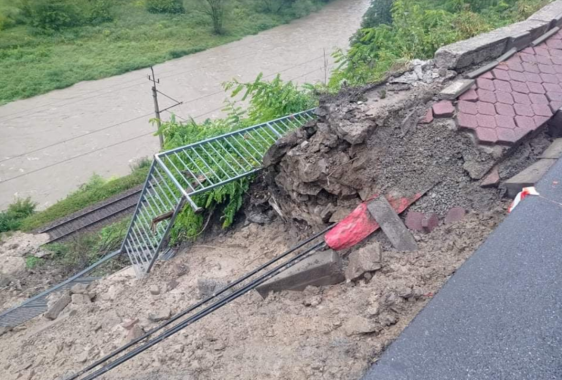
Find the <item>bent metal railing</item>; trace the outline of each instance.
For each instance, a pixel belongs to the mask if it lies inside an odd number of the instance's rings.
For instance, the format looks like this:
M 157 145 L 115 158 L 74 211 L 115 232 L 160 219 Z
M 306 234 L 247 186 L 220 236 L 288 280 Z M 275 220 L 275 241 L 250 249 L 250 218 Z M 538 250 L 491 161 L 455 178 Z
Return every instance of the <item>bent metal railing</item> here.
M 121 248 L 122 252 L 126 252 L 139 277 L 150 271 L 159 253 L 165 245 L 167 237 L 176 217 L 187 202 L 197 213 L 202 210 L 193 197 L 207 191 L 253 174 L 261 169 L 263 156 L 275 141 L 289 131 L 297 128 L 314 118 L 314 110 L 308 110 L 264 123 L 235 131 L 155 155 L 125 239 Z

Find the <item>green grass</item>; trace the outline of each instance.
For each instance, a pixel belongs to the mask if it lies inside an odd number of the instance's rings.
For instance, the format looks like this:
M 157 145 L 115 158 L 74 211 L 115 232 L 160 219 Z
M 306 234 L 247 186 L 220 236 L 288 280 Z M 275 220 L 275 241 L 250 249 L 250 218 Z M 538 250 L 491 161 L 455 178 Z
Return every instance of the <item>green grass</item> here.
M 150 163 L 146 161 L 133 170 L 129 175 L 105 181 L 98 176 L 94 176 L 87 184 L 83 185 L 80 189 L 43 211 L 33 214 L 22 221 L 20 228 L 24 231 L 30 231 L 45 225 L 55 220 L 71 214 L 84 208 L 118 194 L 143 183 L 146 178 Z
M 222 35 L 213 34 L 210 20 L 205 14 L 194 10 L 199 0 L 185 0 L 186 13 L 177 15 L 153 14 L 146 11 L 144 0 L 120 0 L 114 7 L 114 21 L 94 26 L 85 26 L 66 29 L 51 35 L 39 34 L 26 25 L 11 25 L 0 31 L 0 104 L 70 86 L 81 81 L 98 79 L 146 67 L 233 41 L 285 23 L 320 7 L 326 0 L 302 0 L 309 5 L 281 14 L 267 13 L 260 8 L 261 0 L 234 0 L 225 22 L 226 33 Z M 0 19 L 14 13 L 13 0 L 0 0 Z

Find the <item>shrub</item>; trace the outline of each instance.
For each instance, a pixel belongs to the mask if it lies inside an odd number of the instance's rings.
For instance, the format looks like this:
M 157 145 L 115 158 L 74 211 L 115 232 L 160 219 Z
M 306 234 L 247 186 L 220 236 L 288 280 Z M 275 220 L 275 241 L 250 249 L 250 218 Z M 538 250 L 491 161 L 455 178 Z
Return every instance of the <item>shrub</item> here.
M 23 0 L 20 6 L 21 14 L 26 22 L 33 27 L 46 32 L 60 31 L 66 28 L 84 25 L 97 24 L 112 20 L 112 0 Z
M 392 7 L 395 0 L 372 0 L 371 4 L 367 11 L 363 17 L 362 24 L 362 28 L 371 28 L 377 26 L 381 24 L 392 24 Z
M 162 13 L 175 14 L 184 13 L 185 11 L 183 0 L 146 0 L 146 9 L 151 13 Z
M 9 205 L 7 210 L 3 212 L 0 212 L 0 232 L 13 231 L 19 229 L 21 225 L 23 220 L 34 213 L 36 205 L 29 197 L 25 199 L 18 199 L 13 203 Z

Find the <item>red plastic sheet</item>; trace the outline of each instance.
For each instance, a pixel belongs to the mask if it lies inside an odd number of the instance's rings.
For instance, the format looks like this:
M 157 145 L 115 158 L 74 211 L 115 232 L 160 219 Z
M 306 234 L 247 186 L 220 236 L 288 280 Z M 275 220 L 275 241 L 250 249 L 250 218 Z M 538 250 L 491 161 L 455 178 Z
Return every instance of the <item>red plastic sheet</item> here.
M 380 227 L 379 225 L 370 214 L 367 208 L 368 203 L 379 196 L 375 195 L 367 201 L 359 205 L 356 209 L 340 222 L 331 230 L 325 236 L 325 240 L 328 246 L 336 251 L 346 249 L 354 246 L 366 238 Z M 421 197 L 424 193 L 417 193 L 411 197 L 394 198 L 390 195 L 386 196 L 388 201 L 396 212 L 400 214 Z

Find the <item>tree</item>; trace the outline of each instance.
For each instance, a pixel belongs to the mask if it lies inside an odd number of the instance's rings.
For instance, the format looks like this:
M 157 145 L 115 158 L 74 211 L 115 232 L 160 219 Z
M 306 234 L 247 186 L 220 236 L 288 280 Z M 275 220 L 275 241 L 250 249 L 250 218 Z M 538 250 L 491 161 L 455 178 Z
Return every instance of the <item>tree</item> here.
M 392 9 L 394 0 L 372 0 L 371 4 L 369 8 L 365 14 L 363 18 L 362 24 L 362 28 L 370 28 L 375 27 L 381 24 L 386 24 L 388 25 L 392 24 Z
M 230 0 L 205 0 L 204 12 L 211 17 L 213 25 L 213 31 L 217 34 L 224 34 L 224 20 L 226 12 L 226 8 Z

